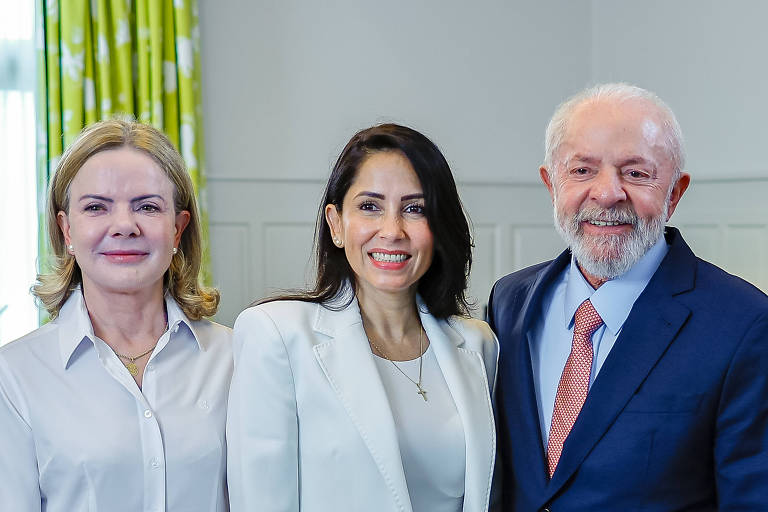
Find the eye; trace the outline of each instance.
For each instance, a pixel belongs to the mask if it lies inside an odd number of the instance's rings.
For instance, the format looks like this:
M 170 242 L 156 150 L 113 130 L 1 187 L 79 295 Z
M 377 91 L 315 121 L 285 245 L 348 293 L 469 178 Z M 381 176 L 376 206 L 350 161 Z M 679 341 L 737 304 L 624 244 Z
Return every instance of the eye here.
M 588 168 L 582 167 L 578 168 L 574 169 L 570 172 L 573 174 L 580 175 L 585 175 L 589 174 L 590 170 Z
M 103 204 L 99 203 L 89 203 L 84 207 L 83 211 L 88 212 L 96 212 L 106 210 L 105 206 Z
M 359 209 L 365 211 L 376 211 L 379 209 L 377 205 L 374 202 L 370 201 L 364 201 L 359 205 Z
M 403 212 L 413 214 L 419 215 L 423 215 L 425 212 L 425 208 L 423 204 L 419 203 L 413 203 L 406 205 Z
M 638 169 L 628 169 L 625 173 L 627 177 L 634 179 L 645 179 L 650 177 L 650 174 L 648 172 Z
M 151 212 L 156 212 L 160 211 L 160 209 L 157 205 L 150 203 L 143 203 L 145 204 L 141 204 L 138 208 L 139 211 L 148 212 L 153 213 Z

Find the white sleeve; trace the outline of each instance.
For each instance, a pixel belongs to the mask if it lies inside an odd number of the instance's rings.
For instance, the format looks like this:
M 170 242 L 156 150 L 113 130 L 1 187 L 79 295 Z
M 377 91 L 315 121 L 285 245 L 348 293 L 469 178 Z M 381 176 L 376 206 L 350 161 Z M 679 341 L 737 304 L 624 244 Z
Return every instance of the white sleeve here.
M 15 380 L 8 370 L 5 360 L 0 358 L 0 498 L 0 511 L 19 511 L 32 512 L 41 510 L 41 502 L 37 460 L 32 431 L 28 422 L 24 417 L 25 407 Z
M 244 311 L 237 319 L 234 328 L 234 352 L 235 366 L 229 398 L 227 427 L 228 481 L 231 512 L 259 511 L 264 512 L 299 512 L 298 453 L 298 427 L 295 388 L 289 357 L 280 332 L 270 316 L 257 307 Z

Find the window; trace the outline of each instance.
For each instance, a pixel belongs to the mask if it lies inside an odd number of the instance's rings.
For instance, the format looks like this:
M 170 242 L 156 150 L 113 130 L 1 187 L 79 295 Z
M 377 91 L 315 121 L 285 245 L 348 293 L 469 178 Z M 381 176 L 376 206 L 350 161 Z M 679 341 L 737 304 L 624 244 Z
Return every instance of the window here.
M 38 311 L 29 290 L 35 279 L 36 271 L 38 228 L 35 163 L 36 159 L 35 114 L 35 72 L 36 55 L 34 45 L 34 1 L 0 0 L 0 104 L 0 344 L 6 343 L 38 327 Z

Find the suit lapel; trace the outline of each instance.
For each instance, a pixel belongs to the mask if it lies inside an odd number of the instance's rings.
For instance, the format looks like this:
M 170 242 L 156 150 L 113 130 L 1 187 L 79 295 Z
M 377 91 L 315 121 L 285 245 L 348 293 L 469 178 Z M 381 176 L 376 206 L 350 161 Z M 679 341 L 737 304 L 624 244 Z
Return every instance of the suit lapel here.
M 426 308 L 420 304 L 421 321 L 452 397 L 464 429 L 466 461 L 464 510 L 479 511 L 487 510 L 496 446 L 496 441 L 492 405 L 489 398 L 479 400 L 479 397 L 488 397 L 489 386 L 484 361 L 479 353 L 461 347 L 466 343 L 461 334 L 446 322 L 437 320 L 428 313 L 423 312 Z
M 570 261 L 570 252 L 566 250 L 555 260 L 538 273 L 530 289 L 520 310 L 523 314 L 519 315 L 511 330 L 510 339 L 515 341 L 514 348 L 506 355 L 510 360 L 506 378 L 514 381 L 515 385 L 507 384 L 503 388 L 517 393 L 513 400 L 518 409 L 507 411 L 507 416 L 510 420 L 510 431 L 506 433 L 512 441 L 513 447 L 523 459 L 522 467 L 531 469 L 523 474 L 516 475 L 533 494 L 540 494 L 547 487 L 548 479 L 533 377 L 530 348 L 528 334 L 541 309 L 541 299 L 550 284 Z
M 353 299 L 349 306 L 340 311 L 332 311 L 318 305 L 318 315 L 315 322 L 315 330 L 333 338 L 314 347 L 315 357 L 352 422 L 358 431 L 391 492 L 400 511 L 408 512 L 412 510 L 401 459 L 397 434 L 388 399 L 373 359 L 362 324 L 357 300 Z
M 673 340 L 691 313 L 689 309 L 675 299 L 673 295 L 692 289 L 695 276 L 695 257 L 676 230 L 668 228 L 669 240 L 672 244 L 668 253 L 646 288 L 635 303 L 620 335 L 597 376 L 579 416 L 564 445 L 563 452 L 546 494 L 544 502 L 549 500 L 568 480 L 613 423 Z

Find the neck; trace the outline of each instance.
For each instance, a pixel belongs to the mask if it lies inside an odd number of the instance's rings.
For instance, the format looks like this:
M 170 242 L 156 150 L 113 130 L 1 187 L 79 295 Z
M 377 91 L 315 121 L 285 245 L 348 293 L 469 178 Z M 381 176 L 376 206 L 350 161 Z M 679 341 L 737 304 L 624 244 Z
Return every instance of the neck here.
M 414 333 L 417 341 L 421 326 L 415 298 L 415 290 L 409 290 L 403 293 L 391 294 L 371 292 L 362 287 L 358 287 L 357 296 L 365 329 L 369 334 L 373 334 L 376 340 L 391 346 L 400 344 L 409 345 L 414 337 L 408 335 Z
M 577 263 L 577 267 L 581 273 L 587 281 L 594 289 L 597 289 L 609 280 L 602 278 L 593 275 L 585 271 L 582 266 Z
M 165 330 L 166 322 L 162 282 L 142 290 L 128 293 L 114 292 L 100 288 L 84 280 L 82 286 L 84 299 L 95 334 L 114 349 L 129 350 L 143 348 L 157 341 Z

